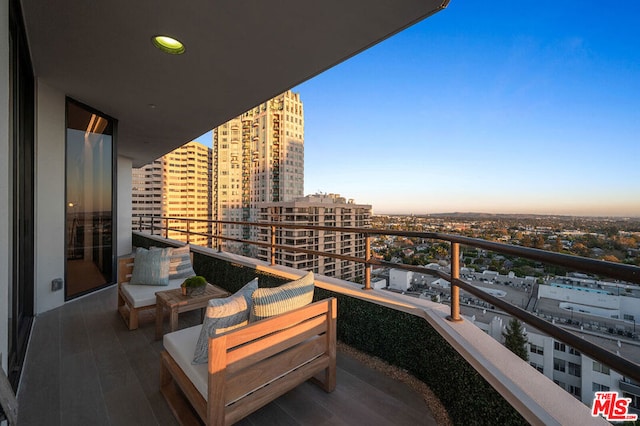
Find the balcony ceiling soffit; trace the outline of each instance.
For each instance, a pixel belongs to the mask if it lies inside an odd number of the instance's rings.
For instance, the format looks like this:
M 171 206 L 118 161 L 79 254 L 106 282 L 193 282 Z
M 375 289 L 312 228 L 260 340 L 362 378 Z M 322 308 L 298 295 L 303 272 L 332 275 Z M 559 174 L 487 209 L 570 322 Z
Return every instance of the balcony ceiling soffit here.
M 250 108 L 308 79 L 380 41 L 442 9 L 449 0 L 333 0 L 315 1 L 283 0 L 276 2 L 257 0 L 233 1 L 193 0 L 182 2 L 161 0 L 61 1 L 22 0 L 23 10 L 35 73 L 47 84 L 119 120 L 118 139 L 119 154 L 132 158 L 136 166 L 145 164 Z M 167 55 L 154 47 L 149 38 L 158 34 L 173 36 L 185 43 L 186 51 L 183 55 Z

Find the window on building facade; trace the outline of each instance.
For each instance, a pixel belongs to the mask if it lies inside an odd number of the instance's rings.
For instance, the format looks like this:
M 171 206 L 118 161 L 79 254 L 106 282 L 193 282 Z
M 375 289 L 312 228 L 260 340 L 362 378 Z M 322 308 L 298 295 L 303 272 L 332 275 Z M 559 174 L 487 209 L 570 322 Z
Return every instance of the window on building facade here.
M 570 362 L 568 362 L 568 373 L 572 375 L 577 377 L 581 377 L 581 365 Z
M 540 346 L 530 343 L 530 352 L 542 355 L 544 355 L 544 348 L 541 346 Z
M 594 382 L 592 384 L 592 391 L 597 392 L 607 392 L 610 390 L 609 386 L 604 385 Z
M 640 396 L 636 395 L 626 392 L 624 392 L 623 395 L 624 398 L 627 398 L 631 400 L 629 406 L 638 409 L 640 409 Z
M 581 387 L 570 385 L 569 384 L 567 391 L 578 398 L 579 399 L 581 399 Z
M 566 345 L 563 343 L 556 341 L 554 341 L 554 350 L 564 352 L 566 351 Z
M 544 370 L 543 366 L 534 362 L 530 362 L 530 365 L 540 372 L 544 374 Z
M 565 372 L 566 370 L 566 361 L 561 359 L 555 358 L 554 359 L 554 370 L 562 372 Z
M 608 375 L 610 374 L 610 370 L 609 367 L 602 364 L 596 361 L 593 361 L 593 371 Z

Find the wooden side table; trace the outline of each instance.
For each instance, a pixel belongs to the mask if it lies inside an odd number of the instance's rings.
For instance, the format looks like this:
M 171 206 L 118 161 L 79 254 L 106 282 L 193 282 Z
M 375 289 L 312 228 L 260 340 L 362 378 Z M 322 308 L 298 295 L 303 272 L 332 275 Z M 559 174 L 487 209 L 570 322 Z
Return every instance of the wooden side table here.
M 164 333 L 163 320 L 165 308 L 170 312 L 169 328 L 171 332 L 176 330 L 178 326 L 178 315 L 181 313 L 203 308 L 207 306 L 209 299 L 227 297 L 230 293 L 219 287 L 208 283 L 203 294 L 196 296 L 183 296 L 181 288 L 156 292 L 156 339 L 160 339 Z

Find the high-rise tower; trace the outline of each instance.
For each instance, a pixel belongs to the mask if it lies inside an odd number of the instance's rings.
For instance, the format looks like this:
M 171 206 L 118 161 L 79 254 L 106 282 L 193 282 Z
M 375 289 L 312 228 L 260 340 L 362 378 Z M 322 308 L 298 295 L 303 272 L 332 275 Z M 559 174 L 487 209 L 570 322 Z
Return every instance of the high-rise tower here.
M 132 169 L 132 205 L 133 229 L 138 229 L 137 215 L 146 215 L 195 219 L 188 224 L 191 234 L 189 242 L 203 246 L 211 246 L 211 225 L 205 220 L 210 220 L 212 216 L 211 206 L 212 186 L 211 174 L 212 150 L 206 146 L 196 142 L 190 142 L 139 169 Z M 186 242 L 186 237 L 187 223 L 183 221 L 171 221 L 167 237 Z M 156 226 L 164 226 L 164 223 L 156 222 Z
M 287 201 L 303 196 L 304 184 L 304 120 L 303 105 L 298 94 L 288 91 L 213 129 L 213 219 L 236 221 L 254 221 L 257 214 L 256 203 Z M 246 239 L 256 239 L 257 231 L 245 226 L 227 224 L 222 226 L 222 234 L 229 238 Z M 224 246 L 226 250 L 252 254 L 252 250 L 245 245 L 227 241 Z
M 281 222 L 303 226 L 371 228 L 372 205 L 356 204 L 353 199 L 346 199 L 338 194 L 316 194 L 289 201 L 260 203 L 257 218 L 262 221 Z M 360 258 L 366 258 L 366 240 L 364 234 L 354 233 L 338 233 L 328 230 L 292 229 L 276 230 L 276 239 L 287 246 Z M 277 251 L 276 262 L 285 266 L 314 272 L 325 276 L 334 277 L 349 281 L 363 282 L 364 274 L 364 265 L 357 262 L 313 255 L 281 249 Z M 271 253 L 269 247 L 258 247 L 256 258 L 269 261 Z M 263 233 L 258 236 L 258 241 L 269 243 L 270 237 L 269 233 Z

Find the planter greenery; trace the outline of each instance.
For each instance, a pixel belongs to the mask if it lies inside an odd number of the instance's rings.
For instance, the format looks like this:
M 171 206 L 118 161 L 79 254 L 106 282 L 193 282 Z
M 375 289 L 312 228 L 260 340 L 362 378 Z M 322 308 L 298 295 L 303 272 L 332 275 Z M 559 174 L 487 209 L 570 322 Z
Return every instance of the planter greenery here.
M 205 278 L 201 276 L 195 276 L 186 279 L 181 285 L 183 295 L 191 296 L 195 296 L 203 294 L 206 287 L 207 282 Z

